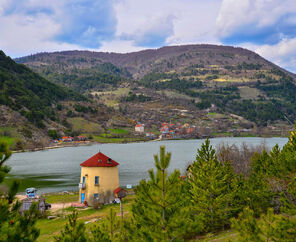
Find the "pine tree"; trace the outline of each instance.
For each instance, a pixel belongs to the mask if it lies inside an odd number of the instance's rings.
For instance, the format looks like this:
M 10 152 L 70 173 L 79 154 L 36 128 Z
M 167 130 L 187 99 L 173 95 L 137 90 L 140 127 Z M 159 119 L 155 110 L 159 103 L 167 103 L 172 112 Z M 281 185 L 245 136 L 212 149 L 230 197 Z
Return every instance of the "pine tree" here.
M 9 158 L 11 155 L 11 150 L 10 152 L 8 144 L 4 142 L 0 142 L 0 183 L 2 183 L 6 175 L 9 173 L 10 169 L 9 167 L 4 165 L 4 162 L 9 159 Z
M 223 164 L 218 161 L 214 150 L 210 144 L 208 138 L 199 150 L 198 148 L 196 159 L 190 167 L 188 174 L 189 194 L 190 192 L 191 203 L 196 215 L 203 215 L 205 227 L 205 231 L 213 231 L 222 228 L 226 225 L 230 224 L 229 220 L 237 209 L 237 205 L 234 196 L 236 187 L 235 182 L 235 178 L 232 167 L 226 162 Z
M 7 196 L 0 194 L 0 241 L 36 241 L 39 235 L 39 230 L 35 226 L 36 222 L 38 218 L 39 214 L 36 204 L 34 204 L 31 206 L 29 211 L 25 211 L 24 215 L 20 215 L 19 211 L 20 203 L 14 199 L 18 189 L 19 185 L 18 181 L 14 181 L 8 192 Z M 7 161 L 11 155 L 8 144 L 4 142 L 0 142 L 0 183 L 4 180 L 5 176 L 9 173 L 10 169 L 9 167 L 4 165 L 5 161 Z
M 254 212 L 250 208 L 246 207 L 239 215 L 237 219 L 234 219 L 236 218 L 231 219 L 232 224 L 232 228 L 238 231 L 239 232 L 238 241 L 247 242 L 252 241 L 261 242 L 259 241 L 264 241 L 260 236 L 261 231 L 258 224 L 258 220 L 254 217 Z
M 78 214 L 75 210 L 73 213 L 68 216 L 68 222 L 65 226 L 60 235 L 54 237 L 55 241 L 58 242 L 85 242 L 88 240 L 85 225 L 81 222 L 77 221 Z
M 136 190 L 137 197 L 132 207 L 133 217 L 132 222 L 128 223 L 129 237 L 130 240 L 147 241 L 164 241 L 181 239 L 191 235 L 194 233 L 199 233 L 201 229 L 201 223 L 194 223 L 190 220 L 189 213 L 186 208 L 187 199 L 184 180 L 180 177 L 180 173 L 177 169 L 169 176 L 167 170 L 169 166 L 171 157 L 171 153 L 165 153 L 165 146 L 160 146 L 160 155 L 154 155 L 156 173 L 152 170 L 149 171 L 150 180 L 148 181 L 142 180 Z
M 89 240 L 93 242 L 97 242 L 120 241 L 121 239 L 121 234 L 122 234 L 120 221 L 118 217 L 117 218 L 116 213 L 112 207 L 109 211 L 109 214 L 106 219 L 100 225 L 96 225 L 91 228 L 91 234 Z
M 281 212 L 294 216 L 296 215 L 296 177 L 294 177 L 292 181 L 288 184 L 288 188 L 284 191 L 282 192 L 281 197 Z
M 14 213 L 15 216 L 11 219 L 7 225 L 6 230 L 7 235 L 6 240 L 9 241 L 36 241 L 39 236 L 40 232 L 35 226 L 36 222 L 37 221 L 39 216 L 38 205 L 37 203 L 33 203 L 30 208 L 29 210 L 25 211 L 23 215 L 15 214 Z
M 261 213 L 265 213 L 270 206 L 274 197 L 274 193 L 271 191 L 270 186 L 266 178 L 259 173 L 259 174 L 256 173 L 251 175 L 248 179 L 246 179 L 243 189 L 244 189 L 244 194 L 243 198 L 245 206 L 247 206 L 251 208 L 254 212 L 256 217 L 259 217 Z
M 116 216 L 116 212 L 111 208 L 109 211 L 109 216 L 107 218 L 107 225 L 110 236 L 111 241 L 114 237 L 114 235 L 119 228 L 120 227 L 120 223 L 117 217 Z
M 90 229 L 90 233 L 88 241 L 93 242 L 111 242 L 109 235 L 106 231 L 105 231 L 103 226 L 95 225 Z
M 246 207 L 236 220 L 234 217 L 231 221 L 232 221 L 232 228 L 238 231 L 239 235 L 238 237 L 238 241 L 245 241 L 243 242 L 252 241 L 295 241 L 296 233 L 296 221 L 284 215 L 278 215 L 274 214 L 273 209 L 268 209 L 267 213 L 261 215 L 260 219 L 256 218 L 255 217 L 254 211 L 247 207 Z
M 269 209 L 267 215 L 262 215 L 260 220 L 259 227 L 261 228 L 263 236 L 267 239 L 264 241 L 295 241 L 296 235 L 296 223 L 295 218 L 284 215 L 283 214 L 279 215 L 274 214 L 272 209 Z

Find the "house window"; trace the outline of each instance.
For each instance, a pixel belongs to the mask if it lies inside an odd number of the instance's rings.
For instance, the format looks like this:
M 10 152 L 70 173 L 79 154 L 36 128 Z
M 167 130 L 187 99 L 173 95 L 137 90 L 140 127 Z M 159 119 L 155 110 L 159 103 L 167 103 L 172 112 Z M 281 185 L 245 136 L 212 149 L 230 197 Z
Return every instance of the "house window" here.
M 85 176 L 83 176 L 82 182 L 84 185 L 85 181 Z
M 98 197 L 98 193 L 95 193 L 94 195 L 94 199 L 98 199 L 99 195 Z
M 95 176 L 95 185 L 99 185 L 99 176 Z

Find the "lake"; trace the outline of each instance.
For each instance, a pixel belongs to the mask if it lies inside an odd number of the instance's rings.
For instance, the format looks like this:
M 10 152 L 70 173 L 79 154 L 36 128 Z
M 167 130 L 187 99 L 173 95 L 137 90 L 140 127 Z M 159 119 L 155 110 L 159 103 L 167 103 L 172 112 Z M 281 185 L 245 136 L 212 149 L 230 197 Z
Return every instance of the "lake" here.
M 166 145 L 166 151 L 172 152 L 170 171 L 174 169 L 179 169 L 183 172 L 186 166 L 195 159 L 197 149 L 206 140 L 200 139 L 198 140 L 173 140 L 167 141 L 119 144 L 98 144 L 87 146 L 69 147 L 47 150 L 33 152 L 17 153 L 13 154 L 6 164 L 12 167 L 9 177 L 5 180 L 7 184 L 13 179 L 21 179 L 21 187 L 20 192 L 24 192 L 25 188 L 30 187 L 36 187 L 40 194 L 49 192 L 68 191 L 78 191 L 78 184 L 80 180 L 80 164 L 84 161 L 100 151 L 113 159 L 119 163 L 119 171 L 120 185 L 124 186 L 128 184 L 137 185 L 141 179 L 148 178 L 148 170 L 154 167 L 154 163 L 153 154 L 159 153 L 159 145 Z M 265 138 L 247 137 L 245 138 L 240 137 L 236 138 L 216 138 L 210 139 L 212 145 L 215 147 L 223 142 L 230 145 L 235 144 L 239 146 L 243 143 L 254 146 L 259 145 L 265 142 L 266 146 L 270 148 L 277 144 L 281 147 L 289 140 L 286 138 Z

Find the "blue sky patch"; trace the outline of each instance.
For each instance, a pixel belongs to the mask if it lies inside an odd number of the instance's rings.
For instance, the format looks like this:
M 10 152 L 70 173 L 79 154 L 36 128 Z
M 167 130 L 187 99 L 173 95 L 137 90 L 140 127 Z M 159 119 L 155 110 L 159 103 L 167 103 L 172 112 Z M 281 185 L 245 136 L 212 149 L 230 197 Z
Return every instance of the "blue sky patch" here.
M 114 36 L 116 24 L 116 19 L 113 10 L 112 5 L 107 1 L 93 1 L 75 0 L 77 1 L 72 1 L 66 4 L 64 14 L 64 18 L 61 24 L 62 28 L 61 32 L 55 39 L 59 41 L 68 43 L 72 44 L 76 44 L 84 47 L 93 48 L 98 48 L 101 41 L 110 39 Z

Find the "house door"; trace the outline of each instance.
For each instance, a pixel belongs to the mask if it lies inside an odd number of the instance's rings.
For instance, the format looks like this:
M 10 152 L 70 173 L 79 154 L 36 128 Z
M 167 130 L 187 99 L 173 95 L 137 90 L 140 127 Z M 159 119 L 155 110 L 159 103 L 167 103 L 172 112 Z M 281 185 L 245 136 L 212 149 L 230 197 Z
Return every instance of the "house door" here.
M 81 193 L 81 203 L 83 203 L 85 198 L 85 193 Z

